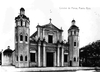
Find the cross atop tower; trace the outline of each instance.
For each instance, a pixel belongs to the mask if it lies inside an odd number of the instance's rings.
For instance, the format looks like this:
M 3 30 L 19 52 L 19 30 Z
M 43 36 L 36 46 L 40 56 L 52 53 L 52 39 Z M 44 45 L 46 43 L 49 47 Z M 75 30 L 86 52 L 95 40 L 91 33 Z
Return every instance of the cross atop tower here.
M 51 18 L 49 19 L 50 21 L 51 24 L 51 20 L 52 20 Z

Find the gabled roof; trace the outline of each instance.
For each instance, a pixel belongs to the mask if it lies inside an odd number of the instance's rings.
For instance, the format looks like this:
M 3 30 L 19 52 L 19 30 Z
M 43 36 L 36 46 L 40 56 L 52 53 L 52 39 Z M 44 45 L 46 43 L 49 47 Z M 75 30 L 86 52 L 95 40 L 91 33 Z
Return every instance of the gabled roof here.
M 37 35 L 37 31 L 31 35 L 30 38 L 35 37 Z
M 54 28 L 61 32 L 63 32 L 63 30 L 58 28 L 54 25 L 51 23 L 51 19 L 50 18 L 50 23 L 40 26 L 41 25 L 37 25 L 37 27 L 44 28 Z M 35 37 L 37 35 L 37 31 L 31 35 L 30 38 Z
M 47 28 L 50 27 L 48 28 L 52 27 L 51 28 L 53 27 L 60 31 L 64 31 L 63 30 L 58 28 L 54 25 L 51 23 L 43 25 L 41 25 L 43 26 L 37 25 L 37 27 Z
M 43 25 L 44 26 L 37 25 L 37 27 L 48 28 L 53 28 L 53 27 L 58 30 L 60 31 L 64 31 L 63 30 L 58 28 L 54 25 L 51 23 L 52 19 L 50 17 L 49 21 L 50 20 L 50 23 Z

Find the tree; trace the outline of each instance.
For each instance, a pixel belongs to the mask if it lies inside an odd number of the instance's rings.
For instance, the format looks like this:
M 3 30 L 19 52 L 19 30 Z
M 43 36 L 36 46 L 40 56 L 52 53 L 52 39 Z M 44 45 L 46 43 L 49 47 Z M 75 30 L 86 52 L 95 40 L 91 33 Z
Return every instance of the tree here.
M 100 40 L 97 41 L 92 43 L 81 48 L 80 51 L 80 65 L 83 66 L 91 67 L 100 66 Z

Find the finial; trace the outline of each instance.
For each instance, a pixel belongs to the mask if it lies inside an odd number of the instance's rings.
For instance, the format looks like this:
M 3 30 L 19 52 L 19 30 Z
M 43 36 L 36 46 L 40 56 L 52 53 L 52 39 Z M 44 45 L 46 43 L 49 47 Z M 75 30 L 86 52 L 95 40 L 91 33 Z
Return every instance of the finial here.
M 25 14 L 25 10 L 22 6 L 22 8 L 20 8 L 20 14 L 23 15 Z
M 73 18 L 72 23 L 73 26 L 75 24 L 75 20 Z
M 52 12 L 51 8 L 50 11 L 50 18 L 52 13 Z M 52 19 L 51 20 L 51 18 L 48 20 L 50 20 L 50 24 Z
M 50 21 L 51 24 L 51 20 L 52 20 L 51 18 L 49 19 Z

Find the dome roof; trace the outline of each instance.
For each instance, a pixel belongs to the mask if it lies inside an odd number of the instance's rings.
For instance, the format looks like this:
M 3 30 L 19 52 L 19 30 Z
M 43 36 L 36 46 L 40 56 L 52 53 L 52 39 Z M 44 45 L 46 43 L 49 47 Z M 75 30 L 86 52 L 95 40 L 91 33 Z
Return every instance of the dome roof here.
M 69 28 L 72 29 L 80 29 L 75 25 L 73 25 Z
M 21 9 L 20 7 L 20 11 L 24 11 L 26 10 L 22 7 Z
M 13 51 L 9 48 L 5 50 L 4 50 L 3 54 L 6 55 L 11 56 Z
M 17 15 L 19 16 L 15 17 L 15 21 L 17 19 L 21 19 L 21 18 L 29 20 L 29 18 L 27 16 L 23 15 Z
M 77 25 L 73 25 L 68 29 L 70 30 L 75 29 L 79 31 L 79 27 L 75 26 Z
M 75 22 L 74 18 L 72 21 L 73 22 Z
M 25 10 L 23 7 L 21 8 L 20 9 L 20 13 L 16 18 L 15 16 L 15 20 L 18 19 L 23 19 L 21 18 L 29 20 L 29 18 L 24 14 Z
M 72 22 L 72 26 L 68 29 L 70 30 L 74 29 L 79 30 L 79 26 L 78 28 L 75 24 L 76 21 L 73 19 Z

